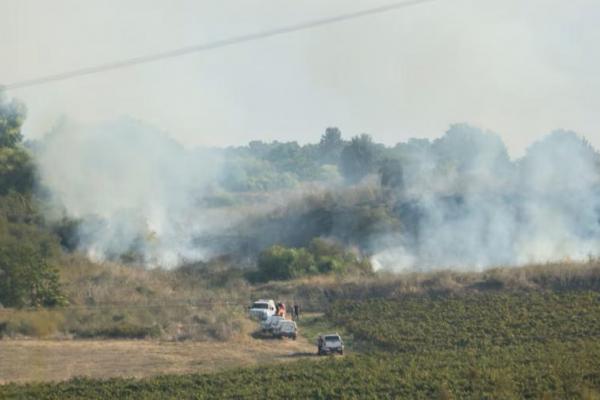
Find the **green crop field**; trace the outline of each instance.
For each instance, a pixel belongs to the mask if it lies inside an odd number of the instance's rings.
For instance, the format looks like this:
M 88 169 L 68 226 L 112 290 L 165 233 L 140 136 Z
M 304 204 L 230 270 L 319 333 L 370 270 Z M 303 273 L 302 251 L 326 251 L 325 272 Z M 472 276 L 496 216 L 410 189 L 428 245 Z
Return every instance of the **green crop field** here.
M 328 315 L 329 319 L 342 326 L 354 335 L 355 339 L 374 344 L 383 349 L 398 352 L 413 352 L 437 350 L 458 350 L 465 349 L 484 350 L 495 347 L 528 345 L 532 343 L 546 344 L 553 341 L 566 342 L 577 340 L 600 340 L 600 293 L 587 291 L 545 292 L 532 291 L 528 292 L 489 292 L 448 296 L 409 296 L 392 300 L 371 300 L 360 302 L 336 302 Z
M 508 399 L 513 398 L 600 399 L 600 294 L 592 291 L 524 292 L 489 291 L 484 293 L 441 296 L 418 295 L 394 299 L 376 299 L 357 302 L 335 302 L 323 318 L 354 337 L 354 349 L 349 356 L 318 358 L 285 364 L 230 370 L 214 374 L 171 375 L 140 380 L 128 379 L 94 380 L 80 379 L 54 384 L 7 385 L 0 387 L 0 398 L 72 399 L 81 398 L 134 398 L 138 399 L 187 398 L 259 398 L 263 399 L 294 398 L 443 398 Z
M 301 361 L 293 364 L 234 370 L 216 374 L 202 375 L 165 376 L 141 380 L 114 379 L 102 381 L 82 379 L 65 383 L 19 386 L 11 385 L 0 388 L 0 398 L 62 399 L 99 398 L 159 399 L 248 398 L 272 399 L 283 398 L 386 398 L 390 397 L 411 398 L 542 398 L 546 393 L 548 398 L 596 398 L 600 385 L 600 343 L 588 340 L 579 340 L 568 343 L 551 342 L 544 345 L 516 346 L 509 349 L 495 348 L 485 352 L 450 350 L 392 355 L 388 354 L 356 355 L 317 362 Z

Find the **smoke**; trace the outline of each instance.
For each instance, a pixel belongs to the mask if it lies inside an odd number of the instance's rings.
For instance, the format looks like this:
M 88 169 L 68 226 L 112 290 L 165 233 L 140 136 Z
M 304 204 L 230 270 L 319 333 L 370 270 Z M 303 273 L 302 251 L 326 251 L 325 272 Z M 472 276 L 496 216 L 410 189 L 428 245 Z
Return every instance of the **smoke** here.
M 129 119 L 123 119 L 96 127 L 80 127 L 62 124 L 49 133 L 37 147 L 37 157 L 42 185 L 51 192 L 54 218 L 66 216 L 80 220 L 78 231 L 79 247 L 94 259 L 100 260 L 130 253 L 142 258 L 141 262 L 151 265 L 173 266 L 187 259 L 206 258 L 208 250 L 194 245 L 193 238 L 215 224 L 214 220 L 217 216 L 199 205 L 204 195 L 211 189 L 219 163 L 218 155 L 205 151 L 187 150 L 161 132 Z
M 556 131 L 530 146 L 522 159 L 511 162 L 499 136 L 464 125 L 455 125 L 441 138 L 417 151 L 407 143 L 407 152 L 412 158 L 404 163 L 404 187 L 396 196 L 395 210 L 404 224 L 403 231 L 376 237 L 372 244 L 375 254 L 372 258 L 375 267 L 395 270 L 426 270 L 440 268 L 482 269 L 487 267 L 573 259 L 581 260 L 600 256 L 600 167 L 599 156 L 590 145 L 572 132 Z
M 301 177 L 324 168 L 312 168 L 308 156 L 319 153 L 314 145 L 271 145 L 275 152 L 252 156 L 252 146 L 234 149 L 186 149 L 155 129 L 127 118 L 95 127 L 60 125 L 35 146 L 41 184 L 50 195 L 49 219 L 58 220 L 65 217 L 78 220 L 77 246 L 95 260 L 127 258 L 148 265 L 171 267 L 187 261 L 205 260 L 225 253 L 251 258 L 267 246 L 277 243 L 304 247 L 314 237 L 329 237 L 370 255 L 375 267 L 397 271 L 448 268 L 473 269 L 600 256 L 600 155 L 585 141 L 572 132 L 557 131 L 532 144 L 521 159 L 511 160 L 500 136 L 465 125 L 454 125 L 441 137 L 433 141 L 414 139 L 391 148 L 375 145 L 381 159 L 396 158 L 400 163 L 382 163 L 390 168 L 380 183 L 371 176 L 357 186 L 341 184 L 338 179 L 313 183 Z

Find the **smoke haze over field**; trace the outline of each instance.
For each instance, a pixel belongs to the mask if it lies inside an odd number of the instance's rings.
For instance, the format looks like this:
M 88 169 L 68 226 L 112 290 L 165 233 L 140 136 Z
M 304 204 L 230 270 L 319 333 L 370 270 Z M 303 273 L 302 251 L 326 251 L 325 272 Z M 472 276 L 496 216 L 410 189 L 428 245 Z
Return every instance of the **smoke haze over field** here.
M 531 145 L 523 158 L 511 161 L 500 136 L 465 125 L 454 125 L 436 141 L 410 140 L 389 149 L 373 144 L 381 159 L 397 159 L 401 168 L 392 170 L 394 186 L 367 175 L 359 184 L 340 184 L 328 164 L 318 168 L 299 155 L 317 157 L 319 147 L 280 143 L 259 144 L 233 149 L 186 149 L 159 131 L 131 120 L 125 119 L 95 127 L 58 126 L 35 146 L 43 186 L 48 189 L 53 200 L 52 219 L 63 215 L 81 220 L 78 231 L 78 247 L 95 259 L 115 258 L 131 253 L 148 265 L 173 266 L 186 261 L 204 260 L 227 251 L 258 251 L 274 243 L 304 245 L 315 236 L 328 237 L 359 248 L 372 259 L 376 267 L 397 270 L 425 270 L 450 267 L 468 269 L 600 256 L 600 165 L 598 152 L 572 132 L 556 131 Z
M 417 153 L 417 159 L 406 167 L 406 191 L 403 196 L 400 214 L 413 221 L 413 234 L 384 237 L 382 241 L 387 248 L 374 256 L 376 265 L 393 269 L 464 268 L 481 268 L 493 266 L 512 265 L 568 259 L 582 259 L 600 256 L 600 159 L 595 150 L 571 132 L 557 131 L 530 146 L 523 158 L 515 162 L 510 161 L 499 137 L 489 134 L 480 134 L 471 128 L 463 126 L 455 126 L 432 146 L 437 155 L 426 152 Z M 457 158 L 462 161 L 441 175 L 434 173 L 446 157 L 455 158 L 457 152 L 463 153 Z
M 63 208 L 69 218 L 83 219 L 79 232 L 80 245 L 92 258 L 101 259 L 126 253 L 132 250 L 141 251 L 145 263 L 172 266 L 186 259 L 197 259 L 206 257 L 202 250 L 191 245 L 192 238 L 211 225 L 210 216 L 199 204 L 209 184 L 214 182 L 218 159 L 205 152 L 186 150 L 162 133 L 132 120 L 125 119 L 91 128 L 63 125 L 56 128 L 45 137 L 37 155 L 43 184 L 49 189 L 56 202 L 54 212 L 59 217 Z
M 31 142 L 40 168 L 40 192 L 52 200 L 47 213 L 66 248 L 77 247 L 96 259 L 123 259 L 167 267 L 229 253 L 251 260 L 266 246 L 279 242 L 288 246 L 305 246 L 314 237 L 331 238 L 370 257 L 377 266 L 390 269 L 473 268 L 600 255 L 598 153 L 573 133 L 561 131 L 542 137 L 554 129 L 569 127 L 600 147 L 598 109 L 600 102 L 600 3 L 596 0 L 504 0 L 416 2 L 391 12 L 274 36 L 206 52 L 19 89 L 13 85 L 10 94 L 23 100 L 30 111 L 21 132 Z M 0 63 L 1 85 L 47 76 L 111 63 L 280 28 L 382 6 L 384 0 L 278 2 L 248 1 L 144 0 L 90 2 L 21 0 L 0 3 L 0 44 L 6 62 Z M 326 139 L 313 144 L 328 124 L 344 127 L 347 138 L 333 128 Z M 447 126 L 461 120 L 501 132 L 500 136 L 465 125 Z M 117 117 L 125 114 L 152 126 Z M 72 122 L 55 125 L 64 114 Z M 194 146 L 233 146 L 226 149 Z M 374 134 L 351 138 L 365 131 Z

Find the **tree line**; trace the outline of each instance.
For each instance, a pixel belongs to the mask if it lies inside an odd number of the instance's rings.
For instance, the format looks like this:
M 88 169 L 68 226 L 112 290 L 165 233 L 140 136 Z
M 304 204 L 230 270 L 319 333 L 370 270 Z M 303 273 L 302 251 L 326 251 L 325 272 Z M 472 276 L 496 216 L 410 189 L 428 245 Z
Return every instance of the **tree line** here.
M 40 198 L 35 195 L 36 176 L 34 163 L 29 150 L 24 146 L 21 130 L 26 114 L 24 105 L 14 100 L 10 102 L 0 96 L 0 305 L 21 307 L 26 306 L 51 306 L 65 304 L 66 300 L 60 292 L 59 275 L 56 268 L 56 263 L 60 250 L 59 239 L 46 224 L 41 212 Z

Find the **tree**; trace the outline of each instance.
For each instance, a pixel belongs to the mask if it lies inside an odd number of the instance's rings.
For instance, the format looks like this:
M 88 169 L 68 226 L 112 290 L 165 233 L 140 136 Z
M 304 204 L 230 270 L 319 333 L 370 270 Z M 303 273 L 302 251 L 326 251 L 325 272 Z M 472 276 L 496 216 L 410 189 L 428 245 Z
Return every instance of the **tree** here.
M 380 153 L 380 149 L 372 140 L 370 136 L 366 134 L 362 134 L 353 138 L 349 144 L 345 146 L 341 154 L 340 163 L 340 170 L 345 179 L 350 182 L 358 182 L 367 175 L 376 171 Z
M 15 100 L 7 102 L 2 92 L 0 92 L 0 147 L 14 147 L 22 141 L 21 127 L 25 119 L 26 114 L 26 110 L 23 104 Z
M 459 172 L 473 172 L 490 171 L 496 174 L 510 170 L 510 159 L 506 148 L 501 138 L 496 134 L 479 129 L 466 124 L 453 124 L 443 137 L 435 140 L 433 144 L 433 150 L 441 164 L 451 165 L 455 165 Z
M 518 163 L 519 178 L 521 182 L 522 190 L 536 192 L 543 197 L 559 189 L 561 193 L 571 193 L 571 196 L 577 195 L 579 199 L 591 200 L 594 205 L 586 207 L 578 199 L 578 203 L 581 208 L 597 209 L 598 200 L 598 183 L 600 179 L 597 168 L 600 163 L 600 154 L 584 139 L 578 136 L 574 131 L 557 130 L 531 145 L 527 150 L 525 155 Z M 577 221 L 576 226 L 582 226 L 583 221 Z
M 278 143 L 274 144 L 271 150 L 263 157 L 267 160 L 279 171 L 287 172 L 295 174 L 300 180 L 314 180 L 319 178 L 319 166 L 311 156 L 311 150 L 309 146 L 301 147 L 297 142 L 293 141 L 294 142 Z
M 30 193 L 34 185 L 35 179 L 35 172 L 34 165 L 30 156 L 25 149 L 18 147 L 0 147 L 0 195 L 5 195 L 12 191 L 24 194 Z
M 6 194 L 12 190 L 22 193 L 29 193 L 34 183 L 34 167 L 30 157 L 26 150 L 21 147 L 20 143 L 22 139 L 21 127 L 25 117 L 25 107 L 17 101 L 7 102 L 0 92 L 0 195 Z
M 11 201 L 6 205 L 7 200 L 3 198 L 2 214 L 0 214 L 0 305 L 13 307 L 34 306 L 52 306 L 65 304 L 65 300 L 60 291 L 59 276 L 57 271 L 51 264 L 51 260 L 59 253 L 59 247 L 56 237 L 47 231 L 30 222 L 38 218 L 31 216 L 27 218 L 22 216 L 24 212 L 18 210 L 20 200 Z M 20 220 L 15 219 L 15 215 L 20 216 Z M 22 207 L 28 208 L 27 204 Z
M 345 144 L 342 138 L 340 130 L 336 127 L 329 127 L 321 137 L 318 147 L 320 159 L 323 164 L 338 164 L 340 156 Z
M 57 270 L 52 265 L 52 261 L 58 255 L 59 249 L 58 239 L 45 227 L 43 219 L 37 210 L 32 194 L 35 181 L 34 165 L 28 152 L 21 145 L 21 128 L 25 115 L 25 108 L 14 100 L 9 103 L 0 96 L 0 305 L 19 307 L 28 306 L 50 306 L 64 304 L 65 300 L 60 293 L 59 276 Z
M 250 142 L 249 141 L 248 148 L 250 152 L 250 153 L 256 157 L 261 158 L 268 152 L 269 152 L 272 147 L 272 144 L 265 143 L 259 140 L 255 140 Z
M 397 159 L 387 159 L 383 161 L 383 162 L 379 170 L 381 186 L 400 191 L 404 190 L 404 184 L 403 169 L 401 161 Z

